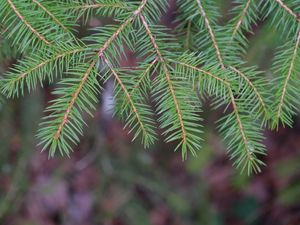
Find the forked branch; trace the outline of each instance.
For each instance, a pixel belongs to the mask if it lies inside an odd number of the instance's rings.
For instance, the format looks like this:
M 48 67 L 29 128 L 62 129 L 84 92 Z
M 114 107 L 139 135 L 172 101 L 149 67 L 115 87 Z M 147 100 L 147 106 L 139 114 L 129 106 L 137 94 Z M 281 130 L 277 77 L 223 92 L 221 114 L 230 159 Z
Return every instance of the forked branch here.
M 202 74 L 206 75 L 220 82 L 227 88 L 230 99 L 231 105 L 232 103 L 233 111 L 235 116 L 239 131 L 241 135 L 243 143 L 244 146 L 246 151 L 246 155 L 249 161 L 254 163 L 253 160 L 254 162 L 253 150 L 248 146 L 250 146 L 250 142 L 247 137 L 243 123 L 239 112 L 235 97 L 234 96 L 230 83 L 229 84 L 227 80 L 224 80 L 213 74 L 212 73 L 187 63 L 176 62 L 186 67 L 199 72 Z M 253 168 L 258 170 L 260 169 L 258 168 Z
M 102 58 L 104 61 L 108 66 L 118 84 L 119 84 L 127 99 L 130 104 L 130 105 L 138 123 L 140 126 L 143 134 L 146 135 L 147 133 L 147 132 L 141 119 L 140 115 L 130 94 L 122 81 L 120 77 L 117 73 L 113 68 L 105 56 L 102 56 Z
M 267 114 L 268 113 L 267 108 L 263 99 L 261 95 L 258 90 L 254 84 L 246 75 L 236 68 L 231 66 L 229 68 L 235 72 L 241 77 L 245 80 L 252 89 L 257 97 L 262 107 L 265 114 Z
M 152 33 L 146 20 L 142 14 L 140 14 L 140 17 L 142 21 L 144 27 L 148 35 L 155 50 L 159 60 L 161 62 L 164 72 L 167 82 L 169 90 L 170 90 L 176 110 L 182 133 L 182 136 L 183 144 L 186 144 L 186 135 L 187 135 L 184 124 L 182 116 L 182 114 L 177 98 L 175 92 L 170 75 L 170 73 L 167 67 L 167 65 L 161 53 L 154 37 Z
M 95 66 L 98 59 L 104 56 L 104 52 L 119 35 L 141 12 L 145 6 L 147 2 L 147 0 L 143 0 L 138 9 L 134 11 L 132 15 L 124 22 L 121 25 L 112 35 L 104 44 L 103 46 L 97 53 L 98 58 L 96 58 L 91 62 L 84 75 L 78 87 L 72 95 L 72 98 L 65 112 L 61 122 L 55 134 L 54 135 L 54 139 L 57 140 L 59 139 L 61 133 L 63 128 L 67 122 L 72 108 L 77 100 L 78 96 L 87 80 L 94 66 Z

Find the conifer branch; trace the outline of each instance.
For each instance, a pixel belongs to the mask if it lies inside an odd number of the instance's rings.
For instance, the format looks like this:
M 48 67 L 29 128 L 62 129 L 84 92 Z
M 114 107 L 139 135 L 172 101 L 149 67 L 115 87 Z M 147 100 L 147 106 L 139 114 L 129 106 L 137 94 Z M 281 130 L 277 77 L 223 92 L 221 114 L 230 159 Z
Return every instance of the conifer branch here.
M 197 67 L 180 61 L 177 61 L 171 60 L 177 64 L 190 68 L 193 70 L 194 70 L 209 76 L 218 81 L 219 81 L 225 85 L 230 86 L 230 83 L 226 80 L 219 77 L 209 72 Z
M 233 39 L 240 28 L 249 8 L 250 4 L 252 0 L 247 0 L 246 4 L 243 10 L 239 19 L 235 25 L 233 31 L 232 35 L 232 39 Z
M 220 104 L 223 104 L 225 99 L 232 105 L 233 108 L 232 113 L 225 117 L 221 129 L 224 133 L 225 138 L 229 143 L 232 152 L 231 157 L 237 159 L 235 163 L 238 167 L 242 167 L 242 171 L 247 167 L 248 172 L 249 174 L 253 169 L 256 173 L 260 171 L 259 165 L 264 165 L 258 158 L 257 160 L 255 153 L 260 154 L 264 154 L 261 146 L 253 136 L 253 133 L 255 133 L 257 128 L 253 128 L 252 134 L 250 131 L 249 133 L 250 126 L 256 126 L 249 124 L 249 119 L 246 115 L 241 115 L 240 110 L 242 113 L 242 104 L 239 99 L 239 105 L 234 95 L 232 86 L 227 79 L 222 79 L 220 77 L 205 69 L 202 69 L 196 66 L 191 62 L 182 62 L 174 60 L 171 61 L 182 66 L 198 72 L 192 76 L 206 76 L 214 80 L 219 82 L 225 89 L 226 93 L 223 97 L 218 93 L 222 90 L 221 86 L 215 86 L 214 95 L 224 98 L 224 100 L 220 100 Z M 230 133 L 226 133 L 228 126 L 238 127 L 236 131 L 232 130 Z M 189 71 L 183 71 L 185 73 L 194 74 Z M 208 80 L 205 82 L 214 82 Z M 228 76 L 224 75 L 225 78 Z M 208 85 L 205 86 L 208 88 Z
M 17 82 L 24 78 L 34 71 L 39 69 L 49 63 L 55 61 L 59 59 L 67 56 L 68 55 L 69 55 L 81 52 L 87 50 L 84 48 L 80 48 L 65 52 L 64 53 L 53 56 L 53 57 L 43 61 L 24 72 L 10 81 L 11 83 Z
M 295 61 L 299 47 L 300 43 L 300 31 L 299 29 L 298 33 L 294 49 L 290 64 L 288 72 L 285 80 L 284 83 L 282 90 L 282 92 L 280 96 L 280 101 L 276 111 L 276 121 L 278 121 L 280 117 L 284 103 L 285 96 L 287 91 L 287 87 L 292 75 L 293 70 L 295 65 Z
M 118 16 L 124 14 L 121 12 L 130 12 L 131 8 L 132 8 L 130 4 L 124 1 L 117 0 L 113 0 L 105 1 L 106 0 L 88 1 L 76 0 L 75 2 L 74 0 L 74 5 L 71 5 L 71 7 L 68 3 L 65 8 L 69 11 L 76 15 L 77 13 L 77 18 L 79 18 L 83 15 L 86 15 L 86 18 L 90 17 L 90 15 L 94 14 L 98 14 L 104 16 Z
M 209 34 L 213 43 L 213 45 L 216 51 L 216 54 L 222 69 L 226 69 L 225 68 L 221 54 L 219 47 L 216 40 L 214 32 L 211 26 L 208 18 L 204 9 L 202 5 L 201 0 L 196 0 L 200 11 L 200 13 L 204 19 L 205 23 L 206 26 L 209 32 Z
M 72 95 L 72 98 L 68 105 L 68 106 L 64 114 L 61 122 L 55 134 L 54 135 L 54 140 L 58 140 L 62 131 L 63 128 L 68 121 L 68 118 L 70 114 L 71 110 L 75 103 L 89 76 L 99 57 L 100 58 L 104 58 L 104 52 L 118 36 L 134 19 L 137 15 L 139 15 L 142 10 L 145 6 L 147 2 L 147 0 L 143 0 L 141 4 L 127 20 L 123 23 L 120 26 L 104 44 L 102 48 L 101 47 L 97 54 L 98 58 L 94 58 L 90 64 L 82 78 L 80 83 L 78 87 Z
M 30 25 L 30 23 L 28 23 L 28 22 L 18 10 L 12 1 L 13 0 L 6 0 L 15 13 L 19 18 L 38 38 L 42 41 L 48 45 L 50 45 L 50 43 L 46 38 Z
M 247 82 L 254 92 L 258 99 L 262 107 L 265 114 L 266 116 L 268 112 L 268 111 L 264 101 L 261 95 L 256 87 L 252 81 L 242 72 L 236 68 L 232 66 L 228 67 L 235 72 L 240 76 Z
M 194 156 L 201 147 L 202 133 L 201 103 L 198 93 L 212 97 L 213 108 L 224 107 L 224 114 L 219 121 L 218 128 L 227 144 L 230 156 L 236 166 L 251 172 L 259 172 L 263 163 L 258 157 L 265 154 L 262 129 L 272 120 L 271 127 L 278 126 L 278 121 L 292 126 L 292 117 L 299 109 L 299 72 L 300 32 L 297 0 L 266 0 L 257 2 L 256 0 L 236 0 L 232 6 L 231 17 L 227 24 L 217 24 L 220 17 L 217 2 L 206 0 L 177 0 L 180 11 L 175 35 L 171 35 L 167 28 L 159 24 L 159 20 L 168 7 L 169 0 L 140 0 L 138 5 L 136 1 L 110 0 L 79 0 L 50 2 L 39 0 L 0 0 L 0 22 L 6 40 L 1 39 L 0 58 L 8 57 L 19 59 L 8 71 L 0 81 L 0 92 L 7 97 L 15 97 L 35 89 L 37 85 L 43 86 L 45 81 L 51 83 L 61 78 L 53 93 L 56 97 L 47 108 L 37 135 L 44 149 L 49 148 L 50 157 L 58 151 L 66 155 L 73 149 L 71 145 L 79 143 L 85 123 L 82 113 L 91 115 L 99 99 L 98 95 L 101 89 L 98 77 L 102 77 L 104 82 L 111 78 L 114 82 L 115 113 L 125 121 L 124 127 L 129 128 L 129 133 L 134 132 L 133 140 L 139 137 L 146 148 L 156 141 L 156 126 L 154 113 L 149 102 L 155 103 L 155 111 L 158 115 L 157 119 L 166 143 L 177 142 L 176 150 L 181 147 L 183 160 L 190 151 Z M 241 56 L 247 53 L 248 37 L 244 34 L 250 31 L 260 18 L 259 9 L 264 14 L 260 24 L 267 21 L 284 35 L 285 44 L 275 57 L 272 70 L 279 75 L 273 81 L 272 89 L 268 88 L 269 83 L 255 66 L 250 67 L 243 61 Z M 95 27 L 93 33 L 78 41 L 71 32 L 66 32 L 74 26 L 78 18 L 83 18 L 86 22 L 95 16 L 112 17 L 115 22 L 104 26 Z M 120 59 L 127 56 L 127 46 L 137 57 L 137 67 L 120 67 Z M 9 49 L 1 46 L 14 46 L 16 51 Z M 276 93 L 274 99 L 271 93 Z M 18 51 L 24 55 L 17 55 Z
M 186 144 L 186 132 L 185 127 L 183 122 L 182 113 L 180 108 L 179 105 L 172 82 L 170 77 L 170 73 L 167 67 L 167 65 L 160 51 L 153 35 L 149 27 L 149 26 L 144 17 L 141 13 L 139 16 L 141 16 L 140 17 L 148 35 L 155 50 L 160 62 L 161 62 L 168 85 L 168 87 L 171 93 L 176 110 L 182 133 L 182 136 L 183 144 Z
M 57 76 L 59 69 L 61 73 L 61 71 L 68 68 L 71 63 L 80 60 L 84 52 L 87 51 L 87 48 L 78 44 L 74 45 L 75 44 L 64 43 L 50 49 L 44 52 L 38 52 L 43 56 L 30 55 L 23 59 L 22 64 L 16 65 L 8 72 L 3 80 L 2 84 L 0 88 L 1 92 L 8 97 L 14 97 L 19 95 L 19 92 L 24 93 L 25 86 L 29 91 L 35 88 L 38 82 L 42 83 L 44 80 L 48 79 L 49 82 L 53 81 L 53 77 Z
M 114 8 L 127 9 L 127 10 L 130 8 L 125 5 L 119 4 L 109 4 L 103 3 L 100 3 L 96 4 L 85 4 L 73 7 L 70 7 L 70 9 L 85 9 L 83 10 L 89 9 L 93 9 L 109 7 Z
M 239 129 L 241 135 L 243 140 L 244 146 L 244 147 L 246 150 L 246 152 L 248 160 L 252 161 L 254 159 L 252 154 L 253 152 L 254 151 L 249 148 L 250 145 L 249 144 L 248 138 L 247 138 L 244 130 L 245 130 L 242 122 L 241 119 L 236 102 L 234 95 L 230 86 L 228 86 L 228 91 L 230 96 L 233 109 L 234 113 L 235 114 Z
M 98 53 L 98 57 L 102 57 L 104 52 L 108 47 L 117 37 L 122 31 L 123 30 L 139 15 L 145 6 L 148 0 L 143 0 L 140 5 L 126 21 L 121 24 L 121 25 L 107 41 L 104 45 L 100 50 Z
M 299 22 L 300 22 L 300 17 L 295 13 L 281 0 L 275 0 L 285 11 L 293 17 Z
M 95 65 L 96 61 L 93 60 L 90 64 L 83 77 L 82 78 L 80 83 L 78 87 L 72 95 L 72 97 L 71 101 L 70 101 L 62 119 L 61 123 L 60 123 L 56 132 L 54 135 L 54 140 L 58 140 L 62 131 L 63 128 L 68 121 L 68 120 L 71 110 L 73 107 L 78 97 L 78 96 L 83 88 L 91 72 L 91 71 Z
M 148 73 L 152 68 L 158 60 L 157 56 L 149 65 L 142 74 L 141 76 L 135 85 L 133 90 L 131 91 L 134 92 L 139 88 L 140 84 L 141 84 L 148 74 Z
M 54 16 L 50 11 L 37 0 L 31 0 L 39 7 L 54 20 L 55 23 L 60 26 L 66 31 L 69 29 L 63 25 L 59 20 L 59 19 Z
M 139 123 L 142 130 L 143 135 L 147 136 L 147 132 L 142 121 L 141 120 L 139 113 L 135 105 L 129 92 L 123 83 L 120 77 L 113 68 L 109 62 L 104 55 L 102 58 L 106 64 L 107 64 L 115 79 L 120 86 L 124 93 L 131 106 L 132 110 L 134 113 L 138 123 Z

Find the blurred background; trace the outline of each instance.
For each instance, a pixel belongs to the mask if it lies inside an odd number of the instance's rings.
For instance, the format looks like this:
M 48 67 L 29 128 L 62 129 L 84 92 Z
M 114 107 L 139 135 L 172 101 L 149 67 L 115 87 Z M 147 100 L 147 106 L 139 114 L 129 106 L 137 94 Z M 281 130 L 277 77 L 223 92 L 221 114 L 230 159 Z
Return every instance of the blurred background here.
M 146 151 L 136 142 L 131 142 L 131 136 L 123 128 L 123 124 L 116 119 L 111 118 L 111 113 L 107 111 L 112 87 L 107 83 L 94 118 L 86 118 L 88 125 L 80 145 L 76 147 L 70 157 L 57 157 L 49 159 L 47 152 L 42 152 L 34 136 L 47 102 L 52 99 L 53 84 L 19 99 L 11 100 L 1 99 L 0 108 L 0 225 L 93 225 L 97 224 L 112 225 L 258 225 L 300 225 L 300 119 L 295 117 L 294 129 L 281 128 L 276 132 L 265 131 L 265 143 L 269 154 L 263 159 L 267 165 L 260 174 L 249 176 L 241 174 L 233 168 L 226 151 L 225 146 L 217 133 L 215 122 L 221 112 L 211 110 L 209 99 L 204 106 L 204 140 L 203 147 L 197 158 L 189 157 L 187 161 L 182 161 L 181 152 L 173 152 L 174 146 L 163 144 L 162 140 Z M 278 33 L 268 25 L 268 21 L 261 21 L 253 28 L 254 34 L 247 34 L 250 41 L 249 51 L 245 59 L 251 65 L 258 65 L 260 69 L 266 71 L 266 76 L 271 76 L 270 68 L 276 47 L 282 43 Z M 0 39 L 0 76 L 15 62 L 18 57 L 5 41 Z M 170 8 L 160 23 L 173 27 L 176 16 L 176 4 L 171 0 Z M 94 18 L 88 23 L 88 27 L 101 26 L 109 20 L 101 18 Z M 219 0 L 220 7 L 226 14 L 231 6 L 228 2 Z M 134 65 L 134 55 L 128 52 L 128 59 L 120 64 L 125 65 Z M 81 27 L 78 34 L 85 36 L 86 27 Z

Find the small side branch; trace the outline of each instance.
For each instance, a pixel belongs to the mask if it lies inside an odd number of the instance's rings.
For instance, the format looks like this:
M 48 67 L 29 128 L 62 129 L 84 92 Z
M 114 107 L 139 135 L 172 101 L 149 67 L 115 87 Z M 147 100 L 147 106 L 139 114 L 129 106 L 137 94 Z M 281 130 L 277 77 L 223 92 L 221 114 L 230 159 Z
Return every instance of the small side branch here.
M 216 51 L 216 54 L 222 69 L 226 69 L 225 68 L 219 47 L 216 40 L 215 35 L 211 26 L 208 18 L 204 9 L 202 5 L 201 0 L 196 0 L 200 10 L 200 12 L 203 18 L 204 18 L 205 24 L 209 32 L 209 34 L 213 43 L 213 45 Z
M 285 80 L 281 95 L 280 100 L 276 114 L 276 119 L 278 120 L 280 117 L 282 110 L 282 108 L 284 104 L 285 94 L 286 96 L 288 82 L 290 81 L 295 64 L 295 61 L 296 57 L 300 42 L 300 31 L 299 29 L 296 42 L 290 65 L 287 76 Z
M 174 104 L 175 105 L 177 114 L 181 129 L 182 133 L 182 137 L 183 143 L 184 145 L 187 141 L 186 138 L 187 134 L 185 128 L 182 116 L 182 114 L 175 92 L 171 79 L 169 69 L 168 71 L 167 65 L 159 49 L 155 39 L 150 29 L 148 24 L 145 19 L 143 15 L 140 15 L 140 17 L 148 35 L 155 50 L 159 60 L 162 64 L 162 65 L 167 82 L 168 86 L 172 96 Z
M 143 123 L 141 120 L 141 118 L 135 105 L 130 94 L 125 86 L 122 81 L 120 77 L 113 68 L 109 62 L 106 58 L 107 57 L 102 56 L 102 58 L 107 65 L 111 71 L 118 84 L 119 84 L 125 95 L 131 106 L 132 110 L 134 113 L 137 121 L 140 125 L 142 131 L 145 136 L 147 133 Z
M 133 88 L 132 93 L 136 90 L 137 90 L 140 85 L 143 81 L 147 75 L 148 73 L 158 60 L 158 58 L 155 58 L 149 65 L 146 69 L 142 74 L 140 78 L 136 84 L 134 86 L 134 90 Z
M 275 0 L 286 12 L 292 16 L 299 22 L 300 22 L 300 18 L 298 17 L 296 13 L 295 13 L 285 4 L 284 4 L 282 0 Z
M 23 16 L 17 9 L 13 2 L 10 0 L 6 0 L 12 9 L 15 13 L 20 19 L 34 34 L 42 41 L 48 45 L 50 45 L 50 42 L 41 34 L 31 26 L 31 25 Z
M 74 9 L 93 9 L 102 8 L 109 7 L 114 8 L 127 9 L 129 8 L 125 6 L 120 4 L 102 4 L 98 3 L 100 4 L 86 4 L 74 7 L 71 8 Z
M 54 139 L 57 140 L 59 139 L 61 133 L 63 128 L 68 121 L 72 107 L 73 107 L 78 97 L 78 96 L 87 80 L 93 68 L 96 64 L 98 57 L 97 60 L 95 59 L 91 62 L 82 79 L 78 87 L 72 95 L 72 98 L 65 112 L 61 122 L 55 134 L 54 135 Z M 123 23 L 121 25 L 112 35 L 104 44 L 102 48 L 101 47 L 97 54 L 99 58 L 104 57 L 104 52 L 110 45 L 126 27 L 134 20 L 137 15 L 139 15 L 145 6 L 147 2 L 147 0 L 143 0 L 138 9 L 133 12 L 132 16 L 131 16 Z
M 230 98 L 230 101 L 233 107 L 233 111 L 236 118 L 236 119 L 240 133 L 242 138 L 243 144 L 246 150 L 246 154 L 249 161 L 253 161 L 254 159 L 253 154 L 253 150 L 250 149 L 249 141 L 245 132 L 245 131 L 240 115 L 236 101 L 236 100 L 232 91 L 230 83 L 227 82 L 229 81 L 224 80 L 213 74 L 207 71 L 201 69 L 197 67 L 186 63 L 176 62 L 177 63 L 196 71 L 211 77 L 220 82 L 228 89 L 228 93 Z
M 246 3 L 246 4 L 238 21 L 235 25 L 234 28 L 232 35 L 232 39 L 233 39 L 240 28 L 249 8 L 251 1 L 252 0 L 248 0 Z
M 38 4 L 38 8 L 39 7 L 54 20 L 56 24 L 60 26 L 66 31 L 68 30 L 67 27 L 64 26 L 51 12 L 44 6 L 39 2 L 36 0 L 32 0 L 37 6 Z
M 245 80 L 252 89 L 256 95 L 265 113 L 267 114 L 267 109 L 264 101 L 261 95 L 255 86 L 253 82 L 251 82 L 251 80 L 243 73 L 239 70 L 234 67 L 230 66 L 229 68 L 235 72 L 241 77 Z
M 69 55 L 74 54 L 79 52 L 84 51 L 84 47 L 83 49 L 74 49 L 76 50 L 66 52 L 62 54 L 57 55 L 51 58 L 44 61 L 33 67 L 27 71 L 23 73 L 19 76 L 11 81 L 12 82 L 17 82 L 22 79 L 26 77 L 29 74 L 36 70 L 37 70 L 45 65 L 50 62 L 53 61 L 57 60 L 57 59 L 65 57 L 67 55 Z
M 89 66 L 81 80 L 81 81 L 78 87 L 74 93 L 72 94 L 72 98 L 64 114 L 62 121 L 58 127 L 58 128 L 55 134 L 54 135 L 54 140 L 58 140 L 62 131 L 63 128 L 68 121 L 69 116 L 74 105 L 78 97 L 78 96 L 83 88 L 91 72 L 91 71 L 95 65 L 95 61 L 92 61 Z
M 175 63 L 186 67 L 191 68 L 191 69 L 199 72 L 209 76 L 218 81 L 226 85 L 227 85 L 231 86 L 230 85 L 227 80 L 222 79 L 219 77 L 209 72 L 204 70 L 192 65 L 178 61 L 175 61 Z
M 254 159 L 252 154 L 253 152 L 254 151 L 249 148 L 249 145 L 250 147 L 248 139 L 245 133 L 243 124 L 241 120 L 241 119 L 236 102 L 235 98 L 230 86 L 228 88 L 231 101 L 233 108 L 234 113 L 236 117 L 239 129 L 241 135 L 243 140 L 244 146 L 247 152 L 246 152 L 248 160 L 251 161 L 255 160 Z

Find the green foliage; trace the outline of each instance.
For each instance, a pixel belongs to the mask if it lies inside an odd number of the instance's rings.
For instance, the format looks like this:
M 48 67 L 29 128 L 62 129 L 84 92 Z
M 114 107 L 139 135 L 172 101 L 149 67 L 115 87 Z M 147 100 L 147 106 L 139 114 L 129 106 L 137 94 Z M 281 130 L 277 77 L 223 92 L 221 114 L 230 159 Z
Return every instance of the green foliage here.
M 230 156 L 236 166 L 248 172 L 259 172 L 264 164 L 261 160 L 261 155 L 266 155 L 262 131 L 266 127 L 276 128 L 281 124 L 292 126 L 292 116 L 297 114 L 299 102 L 300 49 L 300 5 L 298 0 L 268 0 L 264 1 L 248 0 L 234 0 L 227 23 L 223 20 L 218 7 L 213 1 L 203 0 L 178 0 L 178 18 L 174 32 L 159 24 L 159 20 L 168 8 L 168 1 L 144 0 L 140 2 L 134 1 L 110 0 L 84 1 L 0 0 L 1 41 L 22 53 L 18 62 L 7 71 L 0 83 L 1 93 L 7 97 L 16 97 L 32 91 L 46 82 L 51 83 L 59 79 L 58 85 L 53 93 L 55 97 L 47 108 L 37 136 L 43 149 L 50 149 L 50 155 L 54 156 L 56 152 L 69 155 L 75 145 L 79 143 L 85 125 L 83 114 L 93 115 L 103 83 L 113 79 L 115 88 L 116 112 L 123 120 L 135 139 L 140 138 L 143 145 L 147 148 L 156 142 L 158 126 L 161 130 L 166 142 L 176 142 L 185 159 L 189 153 L 196 155 L 201 148 L 202 134 L 201 99 L 198 95 L 211 96 L 214 108 L 224 107 L 224 115 L 218 122 L 218 128 L 227 143 Z M 247 36 L 259 20 L 269 20 L 271 25 L 282 31 L 283 46 L 276 55 L 274 61 L 274 70 L 275 77 L 271 82 L 255 67 L 247 65 L 244 59 L 248 46 Z M 90 35 L 80 40 L 75 35 L 76 26 L 81 20 L 86 24 L 93 16 L 110 17 L 115 20 L 114 25 L 108 25 L 92 29 Z M 119 61 L 126 56 L 126 49 L 129 49 L 137 55 L 138 65 L 131 67 L 121 67 Z

